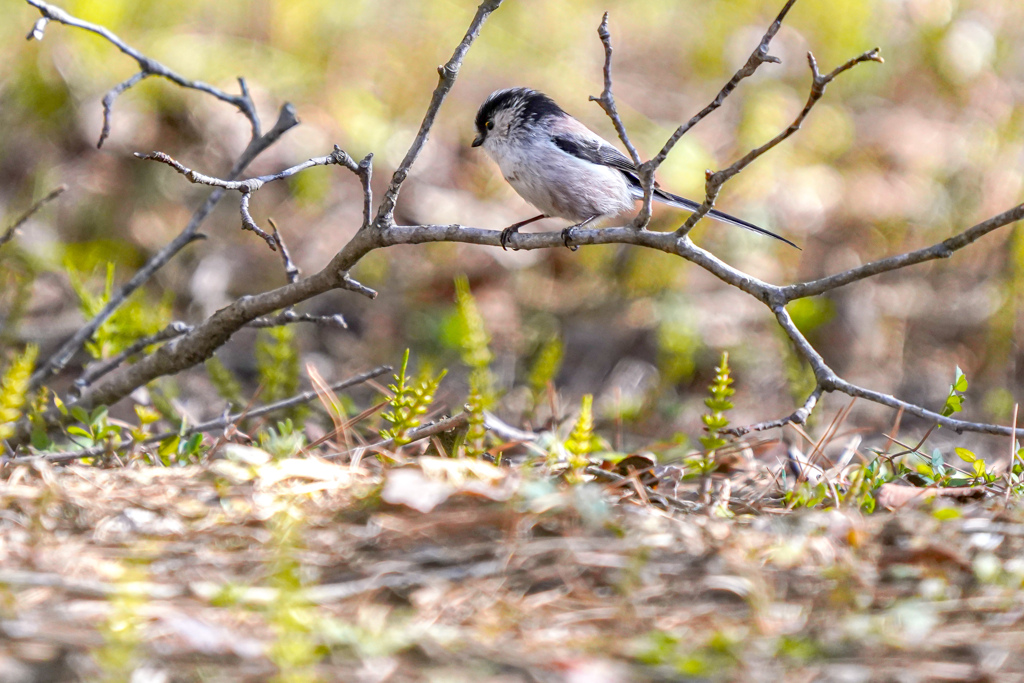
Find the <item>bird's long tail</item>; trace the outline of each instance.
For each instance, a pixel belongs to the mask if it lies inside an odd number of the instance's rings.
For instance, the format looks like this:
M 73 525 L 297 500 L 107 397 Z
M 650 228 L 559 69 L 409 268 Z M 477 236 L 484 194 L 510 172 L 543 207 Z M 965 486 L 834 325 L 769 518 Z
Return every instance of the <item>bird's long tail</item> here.
M 719 221 L 735 225 L 757 233 L 777 239 L 796 248 L 801 249 L 796 244 L 781 236 L 743 220 L 722 212 L 712 209 L 706 215 Z M 657 201 L 693 212 L 699 208 L 700 203 L 670 193 L 655 187 L 652 197 Z

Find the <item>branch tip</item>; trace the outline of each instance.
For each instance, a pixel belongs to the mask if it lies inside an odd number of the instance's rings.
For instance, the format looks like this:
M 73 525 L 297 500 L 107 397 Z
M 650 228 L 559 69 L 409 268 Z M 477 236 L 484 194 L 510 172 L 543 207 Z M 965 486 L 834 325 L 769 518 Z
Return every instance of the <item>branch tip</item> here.
M 43 16 L 37 19 L 32 28 L 26 36 L 26 40 L 33 40 L 41 41 L 44 36 L 44 31 L 50 20 L 47 16 Z

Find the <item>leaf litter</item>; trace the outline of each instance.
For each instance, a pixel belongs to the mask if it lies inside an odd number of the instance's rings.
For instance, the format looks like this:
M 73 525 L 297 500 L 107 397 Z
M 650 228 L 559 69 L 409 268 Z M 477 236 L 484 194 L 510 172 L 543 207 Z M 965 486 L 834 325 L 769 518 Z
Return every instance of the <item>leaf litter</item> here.
M 869 516 L 852 509 L 813 510 L 767 507 L 746 515 L 737 496 L 750 483 L 750 468 L 737 467 L 710 488 L 720 496 L 728 480 L 734 501 L 693 512 L 668 509 L 630 478 L 565 486 L 515 467 L 423 456 L 400 467 L 357 467 L 312 457 L 275 459 L 259 449 L 231 445 L 223 458 L 201 466 L 53 467 L 41 461 L 6 466 L 0 484 L 0 681 L 95 680 L 168 681 L 493 681 L 836 680 L 952 680 L 1018 681 L 1024 665 L 1024 515 L 998 497 L 934 502 Z

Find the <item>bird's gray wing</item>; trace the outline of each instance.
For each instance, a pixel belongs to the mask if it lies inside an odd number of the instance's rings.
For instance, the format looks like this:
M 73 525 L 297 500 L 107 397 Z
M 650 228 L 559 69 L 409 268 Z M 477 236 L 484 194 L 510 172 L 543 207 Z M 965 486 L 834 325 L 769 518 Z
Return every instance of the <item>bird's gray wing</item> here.
M 593 137 L 586 137 L 569 133 L 552 135 L 552 141 L 557 147 L 568 154 L 595 164 L 612 167 L 622 171 L 635 180 L 637 171 L 636 167 L 631 160 L 614 147 L 599 138 Z
M 643 197 L 643 190 L 637 174 L 637 169 L 631 160 L 614 147 L 598 137 L 584 136 L 571 133 L 562 133 L 551 136 L 553 143 L 565 153 L 589 162 L 614 168 L 622 172 L 630 186 L 635 198 L 639 199 Z M 778 239 L 799 249 L 797 245 L 787 239 L 753 224 L 725 213 L 712 209 L 707 215 L 717 220 L 733 224 L 758 233 Z M 663 191 L 655 185 L 652 191 L 655 200 L 690 211 L 695 211 L 700 207 L 700 203 Z

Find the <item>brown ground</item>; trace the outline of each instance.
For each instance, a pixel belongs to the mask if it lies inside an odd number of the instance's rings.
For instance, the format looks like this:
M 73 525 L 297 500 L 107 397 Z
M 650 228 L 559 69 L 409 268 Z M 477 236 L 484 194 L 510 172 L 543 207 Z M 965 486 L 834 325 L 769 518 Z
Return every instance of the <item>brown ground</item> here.
M 1024 674 L 1023 518 L 995 497 L 951 508 L 862 515 L 852 510 L 786 512 L 767 498 L 759 514 L 726 519 L 700 512 L 666 511 L 624 492 L 594 484 L 561 488 L 513 469 L 430 459 L 380 474 L 375 461 L 357 470 L 311 457 L 265 463 L 254 450 L 229 450 L 228 457 L 202 467 L 108 469 L 27 465 L 6 468 L 0 485 L 1 681 L 19 682 L 90 680 L 189 681 L 505 681 L 827 680 L 832 681 L 1018 681 Z

